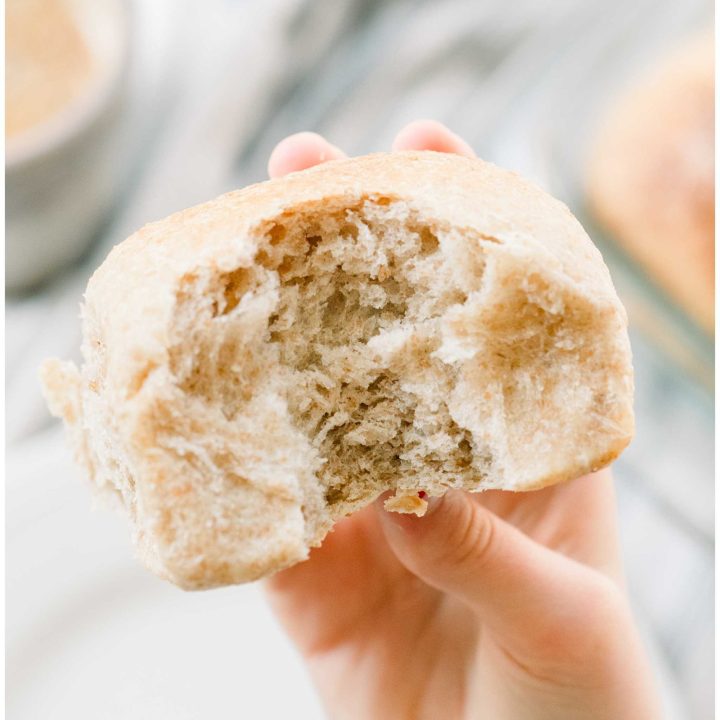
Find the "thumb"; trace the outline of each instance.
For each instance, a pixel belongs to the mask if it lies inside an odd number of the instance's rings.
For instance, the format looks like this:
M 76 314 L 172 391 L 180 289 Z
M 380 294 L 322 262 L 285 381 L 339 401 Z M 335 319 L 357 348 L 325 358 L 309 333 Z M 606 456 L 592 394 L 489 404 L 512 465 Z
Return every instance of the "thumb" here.
M 565 635 L 570 627 L 581 628 L 586 621 L 588 608 L 607 596 L 610 581 L 600 574 L 537 543 L 462 492 L 452 489 L 444 497 L 432 499 L 426 515 L 421 518 L 378 510 L 387 540 L 401 563 L 427 583 L 465 602 L 478 612 L 480 618 L 490 628 L 507 639 L 529 640 L 528 635 L 553 636 L 560 628 Z

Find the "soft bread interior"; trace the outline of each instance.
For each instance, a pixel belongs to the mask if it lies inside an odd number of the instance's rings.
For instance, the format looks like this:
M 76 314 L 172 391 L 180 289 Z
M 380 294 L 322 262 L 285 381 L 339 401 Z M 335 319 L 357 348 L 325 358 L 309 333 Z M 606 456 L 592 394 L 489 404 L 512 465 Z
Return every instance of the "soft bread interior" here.
M 202 268 L 180 279 L 172 323 L 169 368 L 183 407 L 174 414 L 194 418 L 192 432 L 186 426 L 182 433 L 186 447 L 228 485 L 243 483 L 260 488 L 294 487 L 301 503 L 307 545 L 317 545 L 336 519 L 366 504 L 386 490 L 395 490 L 399 498 L 441 494 L 449 487 L 523 489 L 558 480 L 554 467 L 568 468 L 567 447 L 582 446 L 591 458 L 613 421 L 614 398 L 628 391 L 613 385 L 621 374 L 609 372 L 602 344 L 617 333 L 616 314 L 598 312 L 564 279 L 543 271 L 529 272 L 499 240 L 473 231 L 424 221 L 405 203 L 390 197 L 373 197 L 351 206 L 323 204 L 279 216 L 256 230 L 254 256 L 243 266 Z M 162 443 L 178 443 L 170 427 Z M 423 508 L 414 500 L 396 507 Z

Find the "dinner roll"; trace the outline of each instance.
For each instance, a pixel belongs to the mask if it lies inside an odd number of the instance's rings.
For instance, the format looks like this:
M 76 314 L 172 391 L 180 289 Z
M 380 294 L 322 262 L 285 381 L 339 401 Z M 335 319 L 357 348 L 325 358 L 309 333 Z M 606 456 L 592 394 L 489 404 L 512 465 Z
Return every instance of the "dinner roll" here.
M 97 486 L 117 497 L 128 511 L 140 556 L 151 569 L 182 587 L 195 589 L 254 580 L 306 559 L 337 520 L 393 490 L 387 509 L 423 514 L 427 496 L 441 496 L 448 488 L 530 490 L 573 478 L 606 465 L 625 448 L 633 432 L 631 357 L 624 312 L 599 252 L 566 207 L 520 177 L 479 160 L 431 152 L 402 152 L 335 161 L 226 195 L 147 226 L 114 249 L 89 282 L 83 309 L 83 366 L 47 361 L 42 375 L 51 408 L 68 424 L 78 456 Z
M 714 325 L 714 48 L 712 33 L 707 33 L 688 41 L 633 85 L 618 101 L 601 123 L 588 168 L 588 194 L 591 207 L 597 216 L 614 234 L 620 243 L 705 331 L 713 333 Z

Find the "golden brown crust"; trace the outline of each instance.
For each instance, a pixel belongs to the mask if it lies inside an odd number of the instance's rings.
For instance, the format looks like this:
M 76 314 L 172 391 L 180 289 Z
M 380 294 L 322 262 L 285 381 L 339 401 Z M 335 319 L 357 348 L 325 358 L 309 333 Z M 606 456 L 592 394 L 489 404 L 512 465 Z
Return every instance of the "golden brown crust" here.
M 526 485 L 519 490 L 523 492 L 528 491 L 535 491 L 558 484 L 564 483 L 598 471 L 608 466 L 618 458 L 633 438 L 629 435 L 626 437 L 618 440 L 614 446 L 605 453 L 594 458 L 590 464 L 586 463 L 580 463 L 571 466 L 561 473 L 555 473 L 542 478 L 535 483 Z

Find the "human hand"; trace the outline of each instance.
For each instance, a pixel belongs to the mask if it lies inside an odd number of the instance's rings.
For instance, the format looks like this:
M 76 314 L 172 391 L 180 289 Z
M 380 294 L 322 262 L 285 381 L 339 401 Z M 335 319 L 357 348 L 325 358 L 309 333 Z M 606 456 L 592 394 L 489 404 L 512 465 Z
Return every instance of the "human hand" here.
M 339 522 L 307 561 L 275 575 L 265 583 L 271 604 L 304 658 L 329 714 L 332 718 L 486 718 L 490 720 L 569 719 L 647 720 L 661 716 L 652 680 L 622 586 L 611 476 L 607 470 L 568 483 L 529 493 L 490 491 L 472 495 L 455 490 L 431 501 L 424 518 L 385 512 L 379 502 Z M 268 171 L 273 178 L 344 155 L 318 135 L 303 133 L 284 139 L 271 154 Z M 392 149 L 429 149 L 472 156 L 471 148 L 437 122 L 421 121 L 407 126 L 396 138 Z

